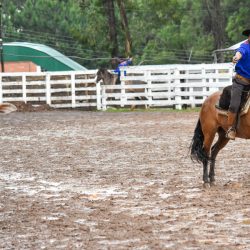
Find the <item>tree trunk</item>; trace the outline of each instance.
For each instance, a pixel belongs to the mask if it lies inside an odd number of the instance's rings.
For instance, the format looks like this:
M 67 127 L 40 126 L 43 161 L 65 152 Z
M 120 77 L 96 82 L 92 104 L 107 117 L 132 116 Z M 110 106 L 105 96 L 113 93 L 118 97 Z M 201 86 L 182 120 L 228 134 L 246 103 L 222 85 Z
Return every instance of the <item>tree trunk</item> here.
M 117 63 L 116 62 L 114 58 L 118 56 L 119 51 L 118 46 L 117 34 L 116 27 L 115 12 L 114 8 L 114 4 L 113 0 L 103 0 L 103 4 L 106 12 L 109 30 L 109 36 L 111 48 L 111 55 L 112 59 L 111 63 L 113 68 L 115 68 Z
M 225 24 L 224 19 L 222 14 L 221 5 L 221 0 L 205 0 L 205 5 L 208 11 L 209 16 L 211 25 L 211 31 L 213 35 L 214 39 L 214 48 L 217 49 L 222 49 L 224 45 L 225 39 Z M 224 62 L 224 58 L 223 54 L 219 54 L 218 57 L 218 62 Z
M 125 49 L 126 57 L 131 56 L 132 44 L 131 36 L 130 33 L 129 28 L 128 21 L 126 13 L 124 1 L 122 0 L 117 0 L 117 1 L 119 8 L 120 12 L 121 20 L 122 27 L 125 33 Z

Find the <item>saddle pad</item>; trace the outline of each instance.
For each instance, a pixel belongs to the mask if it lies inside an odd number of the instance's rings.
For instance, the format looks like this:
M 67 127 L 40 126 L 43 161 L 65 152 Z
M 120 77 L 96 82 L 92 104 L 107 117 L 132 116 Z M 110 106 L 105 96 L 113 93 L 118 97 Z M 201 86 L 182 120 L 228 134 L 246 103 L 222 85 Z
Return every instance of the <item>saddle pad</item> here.
M 249 110 L 250 102 L 250 95 L 242 108 L 241 108 L 240 112 L 240 116 L 242 116 L 246 114 L 247 114 L 248 110 Z M 217 110 L 217 111 L 219 114 L 227 116 L 228 112 L 228 110 L 223 109 L 220 107 L 219 106 L 219 101 L 215 106 Z

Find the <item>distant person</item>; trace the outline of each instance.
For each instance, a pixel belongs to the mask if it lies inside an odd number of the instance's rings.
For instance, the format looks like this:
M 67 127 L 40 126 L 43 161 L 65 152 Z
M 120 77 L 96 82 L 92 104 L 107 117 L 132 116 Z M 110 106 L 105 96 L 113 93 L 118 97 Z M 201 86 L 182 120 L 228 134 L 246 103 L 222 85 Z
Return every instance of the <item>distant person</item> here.
M 231 93 L 231 97 L 229 109 L 228 114 L 228 122 L 229 128 L 227 132 L 226 133 L 226 137 L 229 139 L 234 140 L 236 135 L 236 121 L 240 106 L 241 98 L 243 91 L 250 87 L 250 29 L 249 29 L 242 31 L 242 35 L 246 36 L 249 38 L 245 42 L 241 44 L 241 46 L 237 49 L 232 61 L 236 64 L 235 68 L 236 74 L 233 80 L 232 88 Z
M 133 65 L 132 64 L 133 59 L 134 58 L 130 57 L 126 59 L 118 58 L 117 57 L 118 65 L 117 67 L 114 71 L 114 73 L 118 74 L 119 79 L 121 74 L 120 67 L 125 66 Z M 126 76 L 126 71 L 125 74 Z

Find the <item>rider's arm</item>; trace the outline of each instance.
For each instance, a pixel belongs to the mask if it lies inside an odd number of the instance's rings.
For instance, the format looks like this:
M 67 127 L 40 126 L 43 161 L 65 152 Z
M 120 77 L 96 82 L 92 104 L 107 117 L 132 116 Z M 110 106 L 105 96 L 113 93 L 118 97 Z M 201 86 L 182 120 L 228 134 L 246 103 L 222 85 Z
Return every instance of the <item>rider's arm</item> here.
M 242 55 L 238 50 L 233 58 L 233 63 L 237 63 L 242 57 Z
M 129 58 L 125 61 L 124 61 L 118 65 L 121 66 L 128 66 L 132 64 L 132 58 L 133 57 Z

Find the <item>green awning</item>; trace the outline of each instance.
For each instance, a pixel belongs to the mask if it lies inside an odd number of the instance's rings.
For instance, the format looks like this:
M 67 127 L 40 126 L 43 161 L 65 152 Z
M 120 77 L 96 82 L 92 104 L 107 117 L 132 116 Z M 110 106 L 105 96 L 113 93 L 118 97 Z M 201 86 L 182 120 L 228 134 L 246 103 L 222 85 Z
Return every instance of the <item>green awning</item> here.
M 8 62 L 11 61 L 31 61 L 41 67 L 42 71 L 65 71 L 88 70 L 78 63 L 66 56 L 52 48 L 42 44 L 38 44 L 23 42 L 12 42 L 3 44 L 3 49 L 4 61 Z

